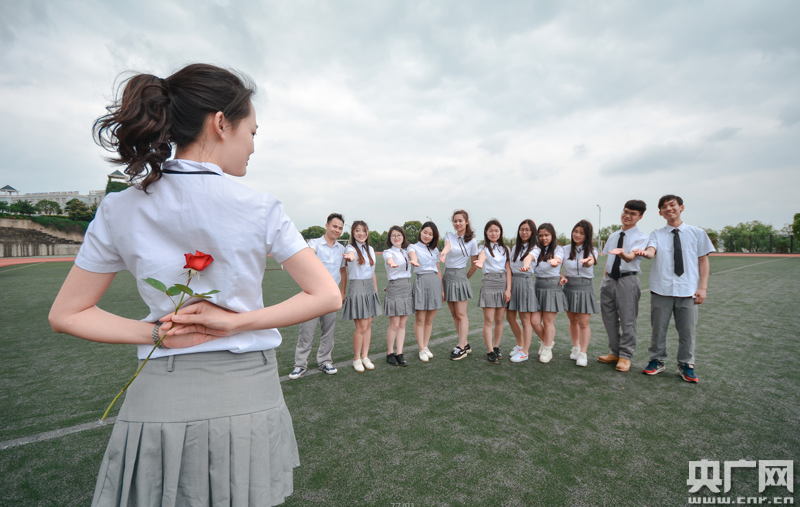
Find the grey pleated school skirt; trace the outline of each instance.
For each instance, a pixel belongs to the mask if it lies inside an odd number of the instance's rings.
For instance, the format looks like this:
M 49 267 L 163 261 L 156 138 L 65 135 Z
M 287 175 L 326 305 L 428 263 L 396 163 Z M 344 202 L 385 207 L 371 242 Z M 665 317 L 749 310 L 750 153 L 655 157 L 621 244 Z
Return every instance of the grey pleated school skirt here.
M 442 292 L 442 282 L 437 273 L 424 273 L 416 275 L 413 287 L 413 302 L 415 311 L 426 310 L 437 310 L 441 308 L 443 303 Z
M 236 354 L 225 351 L 187 354 L 150 360 L 128 389 L 101 465 L 91 506 L 232 505 L 278 505 L 293 492 L 293 467 L 299 466 L 299 456 L 290 414 L 284 402 L 278 376 L 274 350 Z
M 511 299 L 508 304 L 508 309 L 512 311 L 533 313 L 539 310 L 539 305 L 536 296 L 532 274 L 533 273 L 512 273 Z
M 371 278 L 363 280 L 348 280 L 348 285 L 347 294 L 342 309 L 341 319 L 346 320 L 365 319 L 377 316 L 382 315 L 381 303 Z
M 567 300 L 562 287 L 558 285 L 561 277 L 536 278 L 535 283 L 535 290 L 537 301 L 540 307 L 540 311 L 549 312 L 565 312 L 567 309 Z
M 412 290 L 413 292 L 413 288 L 409 278 L 401 278 L 403 279 L 390 280 L 387 285 L 384 303 L 384 312 L 386 316 L 406 316 L 415 313 Z
M 567 299 L 568 311 L 574 313 L 596 314 L 600 312 L 600 308 L 596 299 L 593 289 L 593 278 L 573 277 L 568 279 L 568 281 L 562 288 Z
M 482 278 L 478 306 L 482 308 L 498 308 L 505 307 L 506 303 L 504 299 L 504 294 L 506 287 L 506 272 L 500 273 L 485 273 Z
M 463 268 L 446 268 L 444 274 L 443 280 L 444 292 L 446 301 L 451 302 L 465 301 L 473 297 L 472 287 Z

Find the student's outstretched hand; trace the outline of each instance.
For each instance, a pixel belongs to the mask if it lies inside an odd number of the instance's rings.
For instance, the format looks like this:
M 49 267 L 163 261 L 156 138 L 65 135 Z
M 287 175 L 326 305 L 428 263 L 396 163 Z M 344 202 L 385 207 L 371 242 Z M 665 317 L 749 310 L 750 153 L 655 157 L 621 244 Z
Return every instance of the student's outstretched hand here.
M 482 260 L 478 259 L 473 261 L 473 265 L 477 268 L 482 269 L 483 267 L 484 262 Z
M 559 282 L 559 286 L 561 286 L 567 283 L 568 281 L 568 279 L 562 276 L 561 275 Z
M 634 255 L 637 256 L 646 256 L 646 251 L 642 249 L 634 249 L 630 252 Z M 614 251 L 610 252 L 613 253 L 613 252 Z
M 524 272 L 526 272 L 530 270 L 531 269 L 530 266 L 522 266 L 519 270 L 519 271 Z
M 392 268 L 397 268 L 398 266 L 398 265 L 392 258 L 388 258 L 386 262 Z
M 579 262 L 585 267 L 590 267 L 595 264 L 594 263 L 594 258 L 592 257 L 586 257 L 588 258 L 579 259 Z
M 439 260 L 441 263 L 445 263 L 446 261 L 446 254 L 445 252 L 441 252 L 440 251 Z
M 625 253 L 624 250 L 624 248 L 620 247 L 616 248 L 615 248 L 609 251 L 609 254 L 615 255 L 619 255 Z
M 344 258 L 345 259 L 350 262 L 351 262 L 355 261 L 356 257 L 356 256 L 355 252 L 351 252 L 344 254 L 342 254 Z
M 549 262 L 551 266 L 556 267 L 561 263 L 561 259 L 555 257 L 551 259 L 550 258 Z
M 419 267 L 420 265 L 418 261 L 412 260 L 410 258 L 409 262 L 412 266 Z

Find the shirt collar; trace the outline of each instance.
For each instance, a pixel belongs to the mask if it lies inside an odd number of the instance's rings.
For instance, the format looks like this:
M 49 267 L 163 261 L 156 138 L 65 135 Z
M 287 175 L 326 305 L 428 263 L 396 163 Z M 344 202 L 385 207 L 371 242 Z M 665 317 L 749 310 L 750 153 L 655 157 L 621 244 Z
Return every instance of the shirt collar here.
M 162 166 L 163 168 L 181 172 L 202 171 L 210 171 L 223 176 L 223 170 L 218 166 L 212 163 L 205 162 L 198 162 L 185 159 L 173 159 L 165 162 Z
M 674 229 L 678 229 L 680 232 L 684 232 L 685 228 L 684 226 L 687 225 L 683 221 L 677 228 L 669 225 L 666 225 L 665 229 L 669 232 L 671 233 Z

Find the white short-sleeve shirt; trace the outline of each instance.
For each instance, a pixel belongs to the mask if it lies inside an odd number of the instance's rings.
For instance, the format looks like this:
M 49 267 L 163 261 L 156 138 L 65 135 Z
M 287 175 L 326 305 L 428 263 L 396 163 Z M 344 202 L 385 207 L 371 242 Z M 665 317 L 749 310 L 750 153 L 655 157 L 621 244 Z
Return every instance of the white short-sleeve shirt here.
M 154 322 L 175 309 L 166 295 L 144 282 L 144 278 L 154 278 L 169 286 L 187 281 L 184 254 L 198 251 L 211 255 L 214 260 L 200 275 L 193 278 L 189 286 L 196 292 L 219 290 L 209 301 L 239 313 L 263 308 L 262 282 L 268 253 L 281 264 L 308 245 L 283 210 L 283 204 L 270 194 L 263 194 L 227 178 L 217 165 L 172 159 L 161 166 L 167 172 L 145 192 L 134 188 L 107 195 L 99 205 L 95 218 L 90 224 L 75 262 L 79 268 L 96 273 L 113 273 L 128 269 L 136 280 L 138 292 L 150 310 L 143 321 Z M 276 348 L 282 341 L 277 328 L 244 332 L 181 349 L 156 349 L 152 357 L 212 351 L 250 352 Z M 137 345 L 138 357 L 143 360 L 153 347 L 149 345 Z
M 334 242 L 333 246 L 329 245 L 324 237 L 315 238 L 308 241 L 309 247 L 314 250 L 317 256 L 335 280 L 338 286 L 341 282 L 341 268 L 346 266 L 346 262 L 343 256 L 346 247 L 338 242 Z
M 347 245 L 345 253 L 349 255 L 350 251 L 355 253 L 356 257 L 354 261 L 348 261 L 348 280 L 361 280 L 370 279 L 373 277 L 375 270 L 375 265 L 370 265 L 369 257 L 373 258 L 373 263 L 376 262 L 376 258 L 374 250 L 371 246 L 367 247 L 366 244 L 356 242 L 362 253 L 364 260 L 364 265 L 358 263 L 358 254 L 353 246 L 349 244 Z
M 415 267 L 414 271 L 417 275 L 430 273 L 439 274 L 439 251 L 437 247 L 434 247 L 431 251 L 424 243 L 419 242 L 408 246 L 408 250 L 414 252 L 417 256 L 419 267 Z
M 526 255 L 524 254 L 528 247 L 528 243 L 524 243 L 521 248 L 519 258 L 516 260 L 514 260 L 514 250 L 513 246 L 510 250 L 510 263 L 512 274 L 516 273 L 520 273 L 520 270 L 523 266 L 524 259 L 527 257 L 532 257 L 535 247 Z
M 608 253 L 617 247 L 619 240 L 620 234 L 624 232 L 622 247 L 626 253 L 630 253 L 633 249 L 646 249 L 648 238 L 649 237 L 635 226 L 625 231 L 619 230 L 610 235 L 603 249 L 603 253 L 608 255 L 607 261 L 605 267 L 606 273 L 610 274 L 615 260 L 618 256 Z M 620 272 L 634 272 L 640 275 L 641 271 L 640 266 L 642 257 L 636 256 L 630 263 L 621 258 L 620 268 Z
M 383 251 L 384 263 L 388 280 L 393 280 L 407 278 L 411 278 L 411 266 L 409 262 L 407 250 L 394 247 Z M 391 259 L 399 266 L 396 268 L 389 267 L 388 260 Z
M 447 255 L 445 261 L 446 268 L 465 268 L 471 260 L 471 256 L 478 256 L 478 247 L 476 239 L 474 237 L 468 242 L 464 241 L 463 236 L 459 236 L 455 233 L 448 233 L 445 237 L 445 241 L 451 243 L 451 250 Z
M 677 229 L 679 230 L 684 270 L 683 274 L 679 277 L 674 273 L 674 235 L 672 231 L 674 227 L 668 225 L 651 233 L 648 241 L 647 248 L 654 247 L 656 252 L 650 274 L 649 287 L 651 291 L 663 296 L 682 297 L 690 297 L 694 295 L 697 289 L 699 281 L 699 270 L 698 259 L 716 250 L 714 248 L 705 230 L 683 223 Z
M 490 244 L 490 246 L 484 245 L 480 247 L 480 252 L 485 252 L 486 258 L 482 269 L 484 274 L 497 273 L 504 273 L 508 257 L 506 249 L 497 244 Z
M 534 273 L 537 278 L 560 277 L 560 272 L 561 266 L 552 266 L 549 261 L 543 261 L 537 264 L 536 261 L 538 260 L 541 250 L 539 246 L 535 246 L 533 251 L 534 259 L 533 263 L 535 264 Z M 565 257 L 563 248 L 560 245 L 555 247 L 554 257 L 563 260 Z
M 587 267 L 578 261 L 584 258 L 584 249 L 583 245 L 579 245 L 576 249 L 575 259 L 571 260 L 569 259 L 571 251 L 571 244 L 563 247 L 564 251 L 563 266 L 564 266 L 565 276 L 568 279 L 572 277 L 590 278 L 594 278 L 594 266 Z M 592 252 L 596 260 L 599 253 L 596 248 L 592 248 Z

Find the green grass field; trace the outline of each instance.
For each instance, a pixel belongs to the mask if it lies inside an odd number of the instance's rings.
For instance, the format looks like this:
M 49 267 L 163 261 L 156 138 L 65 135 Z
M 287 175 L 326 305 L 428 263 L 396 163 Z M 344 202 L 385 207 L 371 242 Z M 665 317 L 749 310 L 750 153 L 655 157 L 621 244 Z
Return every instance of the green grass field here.
M 353 323 L 339 321 L 333 358 L 340 370 L 337 375 L 314 374 L 281 384 L 293 417 L 302 464 L 295 472 L 295 491 L 285 506 L 411 504 L 419 506 L 496 505 L 687 505 L 689 460 L 797 460 L 800 453 L 800 400 L 799 345 L 800 260 L 712 257 L 709 300 L 700 307 L 696 355 L 699 386 L 681 381 L 676 369 L 677 335 L 672 327 L 668 340 L 670 357 L 666 372 L 654 377 L 643 375 L 650 335 L 648 291 L 642 294 L 639 319 L 639 341 L 631 372 L 623 375 L 593 360 L 608 349 L 600 315 L 593 316 L 589 367 L 579 369 L 568 357 L 571 345 L 565 314 L 558 317 L 554 360 L 546 365 L 539 362 L 488 364 L 480 332 L 469 336 L 475 353 L 458 363 L 446 359 L 456 341 L 449 312 L 443 307 L 435 320 L 432 350 L 435 356 L 429 363 L 419 362 L 411 323 L 407 335 L 408 368 L 389 367 L 383 359 L 388 318 L 378 318 L 374 324 L 371 349 L 377 370 L 360 374 L 351 369 Z M 0 443 L 96 420 L 136 367 L 134 347 L 96 344 L 51 332 L 46 314 L 72 263 L 0 268 L 0 305 L 3 329 L 0 344 Z M 103 426 L 45 441 L 0 450 L 0 505 L 88 505 L 111 426 Z M 132 319 L 148 314 L 139 297 L 132 296 L 133 278 L 126 272 L 120 273 L 99 306 Z M 759 496 L 757 470 L 734 471 L 731 492 L 714 495 L 704 488 L 699 494 L 715 497 L 792 496 L 800 504 L 800 470 L 794 474 L 794 494 L 774 485 Z M 284 271 L 267 271 L 264 278 L 265 305 L 274 304 L 292 295 L 298 288 Z M 281 330 L 285 339 L 278 352 L 281 376 L 292 371 L 297 326 Z M 475 300 L 470 301 L 470 330 L 480 330 L 483 318 Z M 515 343 L 507 328 L 502 347 L 504 355 Z M 643 262 L 642 286 L 646 288 L 650 263 Z M 385 286 L 385 271 L 379 266 L 379 289 Z M 481 275 L 472 278 L 477 295 Z

